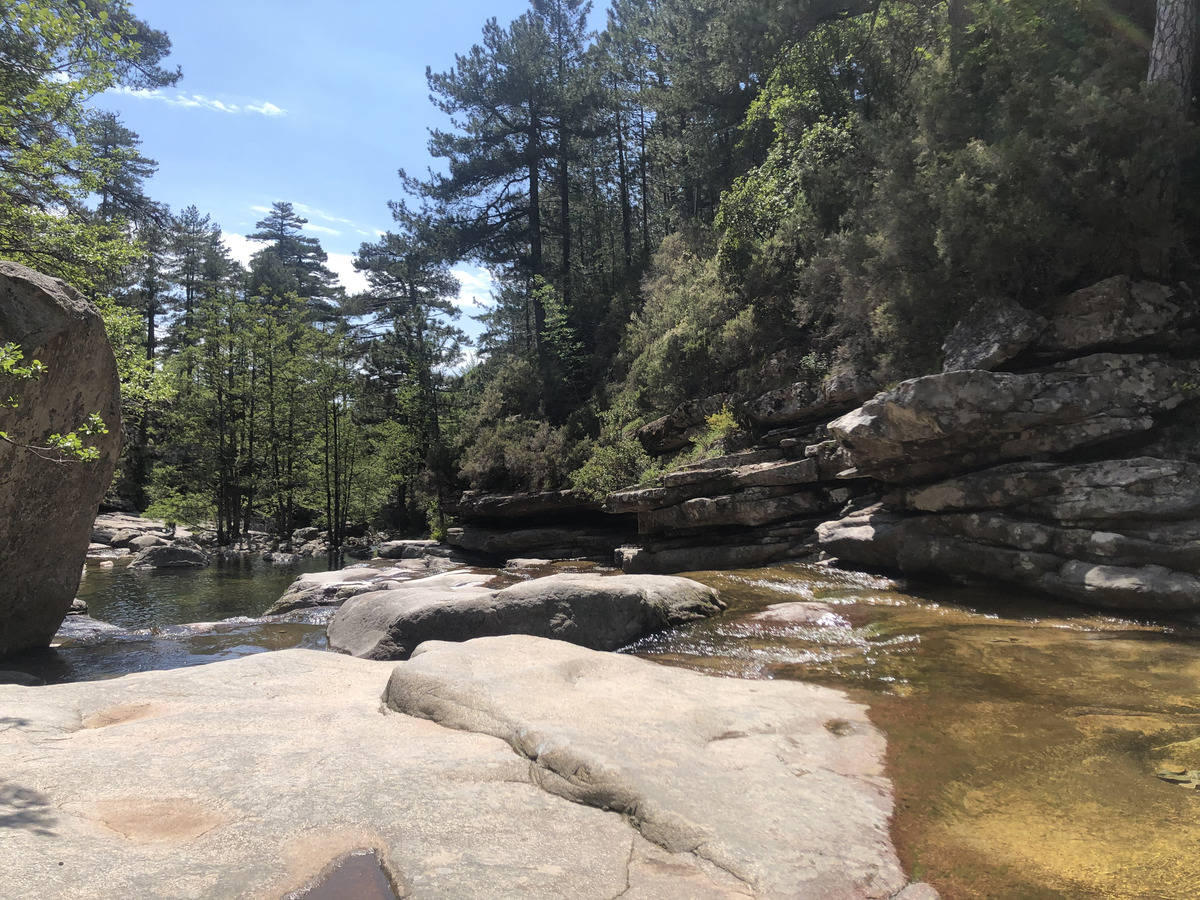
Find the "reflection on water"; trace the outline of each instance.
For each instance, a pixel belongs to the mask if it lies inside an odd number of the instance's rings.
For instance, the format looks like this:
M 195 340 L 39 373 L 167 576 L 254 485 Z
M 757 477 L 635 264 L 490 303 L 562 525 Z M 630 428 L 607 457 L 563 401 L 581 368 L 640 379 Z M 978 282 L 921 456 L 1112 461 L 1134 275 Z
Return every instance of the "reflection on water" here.
M 703 573 L 692 576 L 718 587 L 731 607 L 724 616 L 642 642 L 635 652 L 667 663 L 750 678 L 798 678 L 841 687 L 870 706 L 872 718 L 889 736 L 889 765 L 898 797 L 892 828 L 907 869 L 937 886 L 947 900 L 1190 900 L 1200 895 L 1200 791 L 1155 777 L 1156 771 L 1200 768 L 1200 638 L 1195 628 L 1141 623 L 1029 598 L 975 590 L 922 589 L 920 598 L 902 592 L 885 580 L 801 566 L 785 566 L 751 572 Z M 791 601 L 817 604 L 792 621 L 778 611 L 756 616 L 770 606 Z
M 259 618 L 301 572 L 327 570 L 327 561 L 323 557 L 291 566 L 275 566 L 259 561 L 218 562 L 205 569 L 142 571 L 89 569 L 77 594 L 88 603 L 90 617 L 118 627 L 120 632 L 81 632 L 77 620 L 69 616 L 63 627 L 65 638 L 53 649 L 6 661 L 3 667 L 22 671 L 51 683 L 98 679 L 134 672 L 178 668 L 244 656 L 264 651 L 297 647 L 324 649 L 328 609 L 316 609 L 285 617 Z
M 289 566 L 276 566 L 257 560 L 218 561 L 205 569 L 166 569 L 140 572 L 121 568 L 107 570 L 89 569 L 76 595 L 86 601 L 92 617 L 124 628 L 133 629 L 196 622 L 210 622 L 237 616 L 258 616 L 274 602 L 300 573 L 328 570 L 326 558 L 320 557 Z

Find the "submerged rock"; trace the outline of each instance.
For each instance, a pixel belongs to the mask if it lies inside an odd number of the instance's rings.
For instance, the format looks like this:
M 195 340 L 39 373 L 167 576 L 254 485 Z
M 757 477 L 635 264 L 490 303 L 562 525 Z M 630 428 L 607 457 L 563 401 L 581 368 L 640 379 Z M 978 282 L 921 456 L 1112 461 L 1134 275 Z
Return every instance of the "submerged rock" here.
M 346 601 L 329 625 L 329 647 L 357 656 L 374 659 L 405 659 L 425 640 L 464 641 L 475 637 L 520 634 L 555 638 L 595 649 L 612 650 L 660 629 L 714 614 L 724 608 L 715 590 L 686 578 L 642 575 L 617 576 L 565 573 L 527 581 L 499 591 L 487 588 L 480 577 L 454 576 L 416 580 L 389 590 L 366 592 Z

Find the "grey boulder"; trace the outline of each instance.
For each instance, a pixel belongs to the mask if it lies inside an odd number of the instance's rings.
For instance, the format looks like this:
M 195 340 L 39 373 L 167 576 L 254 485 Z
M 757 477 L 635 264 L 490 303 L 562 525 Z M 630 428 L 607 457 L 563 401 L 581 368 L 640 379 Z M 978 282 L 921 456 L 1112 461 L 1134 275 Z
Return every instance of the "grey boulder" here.
M 524 582 L 498 591 L 483 587 L 479 577 L 457 576 L 422 579 L 387 590 L 365 593 L 347 600 L 334 617 L 328 629 L 329 645 L 335 650 L 370 659 L 407 659 L 419 644 L 429 640 L 464 641 L 477 637 L 516 634 L 553 638 L 600 650 L 613 650 L 656 630 L 715 614 L 725 607 L 713 589 L 681 577 L 638 575 L 611 576 L 565 573 Z
M 133 569 L 190 568 L 205 567 L 209 561 L 207 554 L 196 548 L 174 545 L 150 546 L 136 553 L 130 561 L 129 567 Z

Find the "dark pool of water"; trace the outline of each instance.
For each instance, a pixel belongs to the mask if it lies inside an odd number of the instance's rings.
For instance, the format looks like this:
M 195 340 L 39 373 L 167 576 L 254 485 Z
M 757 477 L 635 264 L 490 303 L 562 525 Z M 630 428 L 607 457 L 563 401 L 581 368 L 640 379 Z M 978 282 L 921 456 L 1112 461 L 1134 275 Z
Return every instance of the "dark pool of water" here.
M 375 852 L 370 850 L 361 850 L 347 854 L 335 861 L 330 872 L 310 888 L 286 895 L 282 900 L 397 900 L 397 895 Z

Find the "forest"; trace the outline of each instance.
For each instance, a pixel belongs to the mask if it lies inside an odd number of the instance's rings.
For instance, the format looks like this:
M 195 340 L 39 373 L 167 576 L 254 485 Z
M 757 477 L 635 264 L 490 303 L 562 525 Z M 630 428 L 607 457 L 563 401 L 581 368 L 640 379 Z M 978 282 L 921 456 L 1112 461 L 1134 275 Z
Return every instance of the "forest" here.
M 584 0 L 537 0 L 514 22 L 489 21 L 448 71 L 427 71 L 430 96 L 453 124 L 429 134 L 430 170 L 379 187 L 393 214 L 392 231 L 360 247 L 355 264 L 371 288 L 347 295 L 291 202 L 280 198 L 250 236 L 260 247 L 247 268 L 233 260 L 218 226 L 196 205 L 173 211 L 153 199 L 154 163 L 130 128 L 88 102 L 108 88 L 171 86 L 181 75 L 166 65 L 171 42 L 123 0 L 21 0 L 0 4 L 0 255 L 70 281 L 101 306 L 122 373 L 125 445 L 113 496 L 162 519 L 215 522 L 222 544 L 266 526 L 282 537 L 313 523 L 329 530 L 334 548 L 356 527 L 439 535 L 458 492 L 575 490 L 597 496 L 643 480 L 669 461 L 649 457 L 633 431 L 691 398 L 759 391 L 847 370 L 887 385 L 937 369 L 945 334 L 974 301 L 1010 297 L 1030 308 L 1116 273 L 1199 286 L 1200 160 L 1197 150 L 1194 0 L 833 0 L 612 0 L 603 31 L 591 32 Z M 453 265 L 464 259 L 489 269 L 500 288 L 474 348 L 455 318 Z M 748 427 L 727 411 L 710 423 L 720 437 Z

